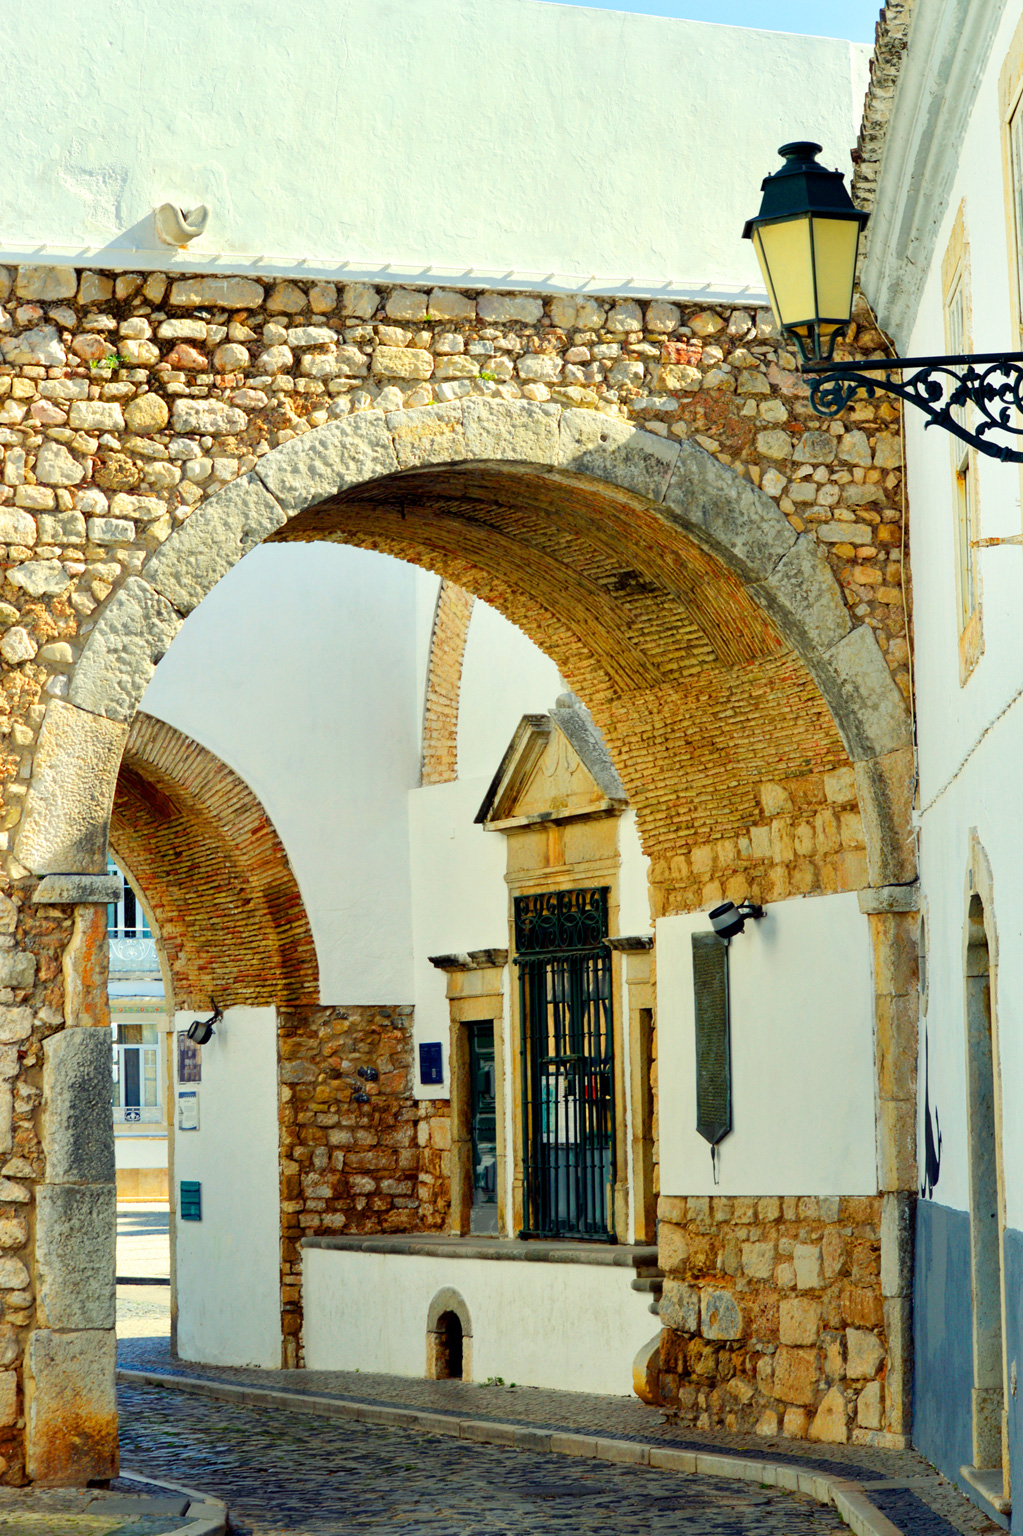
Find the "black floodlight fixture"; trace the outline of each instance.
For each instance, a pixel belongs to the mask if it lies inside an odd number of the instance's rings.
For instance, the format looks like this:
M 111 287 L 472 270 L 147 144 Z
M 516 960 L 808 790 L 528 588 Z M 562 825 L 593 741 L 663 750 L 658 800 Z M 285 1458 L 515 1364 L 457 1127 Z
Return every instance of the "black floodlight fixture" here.
M 854 206 L 840 171 L 829 171 L 815 160 L 822 146 L 812 141 L 795 141 L 778 149 L 786 163 L 762 182 L 763 198 L 758 216 L 745 222 L 743 238 L 752 239 L 778 326 L 794 340 L 804 361 L 814 362 L 831 357 L 837 337 L 851 319 L 860 234 L 870 215 Z
M 738 906 L 732 901 L 727 901 L 711 909 L 708 915 L 715 933 L 721 939 L 726 942 L 743 932 L 747 920 L 762 918 L 764 908 L 749 901 L 744 902 Z
M 188 1038 L 198 1045 L 204 1045 L 209 1042 L 214 1032 L 214 1026 L 223 1020 L 223 1012 L 211 996 L 210 1004 L 213 1011 L 212 1016 L 206 1020 L 197 1019 L 192 1021 L 187 1031 Z

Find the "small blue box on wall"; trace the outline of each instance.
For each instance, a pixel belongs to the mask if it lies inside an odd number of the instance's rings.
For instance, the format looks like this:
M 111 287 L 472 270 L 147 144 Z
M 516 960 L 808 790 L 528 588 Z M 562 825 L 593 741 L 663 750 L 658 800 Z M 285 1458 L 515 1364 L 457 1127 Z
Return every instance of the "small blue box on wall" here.
M 201 1198 L 201 1184 L 197 1181 L 180 1181 L 179 1215 L 182 1221 L 202 1221 Z
M 439 1041 L 419 1044 L 419 1058 L 420 1080 L 423 1085 L 439 1085 L 443 1083 L 443 1069 L 442 1046 Z

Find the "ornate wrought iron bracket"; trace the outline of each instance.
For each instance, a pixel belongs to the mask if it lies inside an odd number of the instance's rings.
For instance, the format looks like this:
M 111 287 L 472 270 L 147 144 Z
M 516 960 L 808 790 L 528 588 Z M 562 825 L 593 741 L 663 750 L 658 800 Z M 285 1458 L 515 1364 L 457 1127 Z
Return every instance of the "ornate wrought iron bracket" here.
M 819 362 L 803 364 L 803 373 L 811 376 L 810 404 L 817 413 L 828 418 L 838 415 L 861 389 L 870 400 L 880 391 L 892 394 L 925 412 L 928 427 L 937 424 L 983 454 L 1005 462 L 1023 463 L 1023 449 L 988 435 L 994 433 L 1007 434 L 1011 440 L 1023 438 L 1023 353 L 892 359 L 875 359 L 850 363 Z

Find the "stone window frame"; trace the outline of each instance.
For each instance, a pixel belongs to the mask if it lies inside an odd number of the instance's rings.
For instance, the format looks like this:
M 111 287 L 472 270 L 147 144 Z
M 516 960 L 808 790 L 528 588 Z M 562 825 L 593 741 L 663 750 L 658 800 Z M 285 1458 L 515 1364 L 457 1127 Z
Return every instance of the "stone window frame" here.
M 450 1168 L 451 1189 L 450 1230 L 454 1236 L 470 1235 L 473 1183 L 469 1025 L 493 1023 L 495 1052 L 498 1236 L 508 1236 L 506 1170 L 507 1166 L 505 1033 L 504 1022 L 508 950 L 492 949 L 455 955 L 431 957 L 431 964 L 447 973 L 447 997 L 450 1017 L 449 1078 L 451 1131 Z
M 977 450 L 950 435 L 955 530 L 955 573 L 960 686 L 966 685 L 984 651 L 982 619 L 982 590 L 976 548 L 980 525 L 979 474 Z M 970 251 L 966 220 L 965 198 L 959 205 L 941 265 L 942 308 L 946 350 L 953 356 L 973 351 Z

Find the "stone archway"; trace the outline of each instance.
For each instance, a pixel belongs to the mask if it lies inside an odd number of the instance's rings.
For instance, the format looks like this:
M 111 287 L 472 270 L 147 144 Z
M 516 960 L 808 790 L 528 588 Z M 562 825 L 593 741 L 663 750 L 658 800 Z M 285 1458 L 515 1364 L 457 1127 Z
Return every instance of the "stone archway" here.
M 878 1030 L 885 1061 L 915 1051 L 915 1019 L 904 1005 L 915 871 L 909 812 L 914 778 L 909 713 L 869 627 L 855 624 L 823 552 L 811 535 L 799 534 L 769 497 L 688 441 L 673 442 L 593 411 L 529 402 L 469 398 L 388 415 L 370 410 L 318 427 L 266 454 L 253 470 L 199 507 L 100 607 L 64 697 L 50 698 L 14 851 L 41 905 L 76 904 L 76 934 L 65 963 L 65 1024 L 90 1022 L 79 976 L 97 942 L 111 804 L 124 746 L 144 688 L 187 614 L 246 552 L 265 539 L 335 539 L 377 548 L 426 566 L 493 603 L 548 652 L 600 723 L 625 783 L 652 863 L 654 913 L 682 910 L 715 894 L 780 896 L 826 889 L 858 890 L 875 932 Z M 63 1460 L 73 1476 L 111 1466 L 108 1322 L 71 1310 L 59 1340 L 39 1329 L 30 1342 L 29 1475 L 60 1469 L 62 1408 L 69 1388 L 83 1397 L 97 1424 Z M 49 1099 L 42 1132 L 48 1145 L 67 1143 L 54 1106 L 74 1102 L 75 1156 L 47 1164 L 48 1181 L 102 1185 L 107 1163 L 89 1148 L 106 1120 L 105 1105 L 89 1088 L 100 1068 L 102 1033 L 67 1029 L 46 1043 Z M 863 848 L 836 843 L 815 860 L 787 852 L 797 811 L 813 809 L 814 787 L 837 773 L 849 817 L 863 816 Z M 915 1184 L 914 1103 L 896 1098 L 891 1071 L 879 1081 L 879 1189 L 894 1192 Z M 835 837 L 822 804 L 822 846 Z M 747 836 L 754 819 L 767 840 Z

